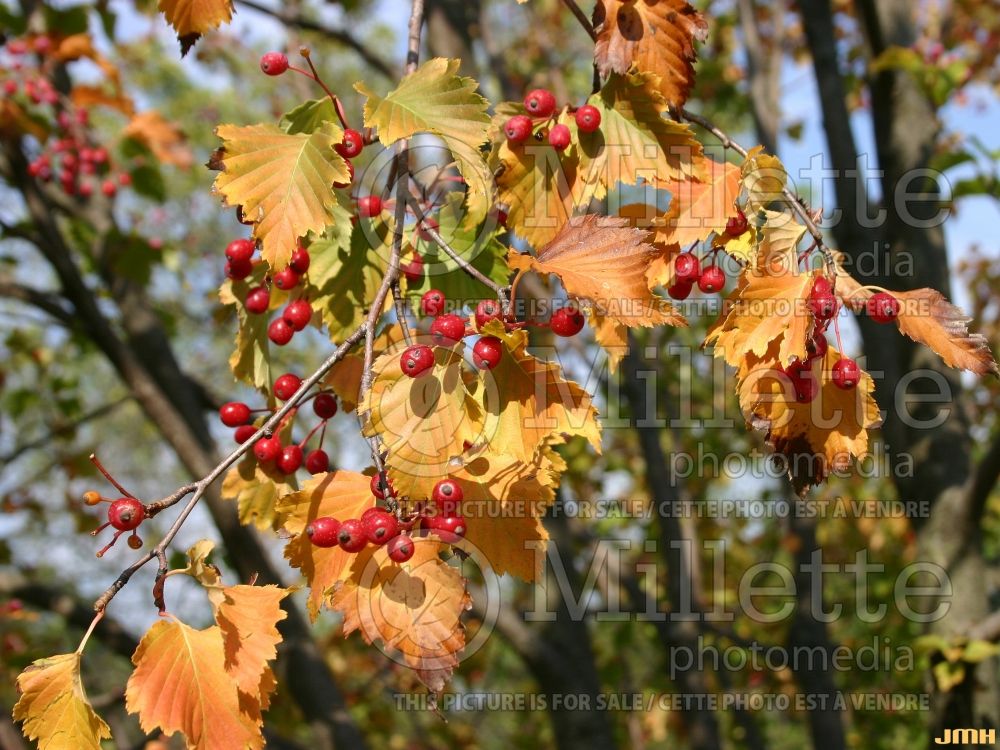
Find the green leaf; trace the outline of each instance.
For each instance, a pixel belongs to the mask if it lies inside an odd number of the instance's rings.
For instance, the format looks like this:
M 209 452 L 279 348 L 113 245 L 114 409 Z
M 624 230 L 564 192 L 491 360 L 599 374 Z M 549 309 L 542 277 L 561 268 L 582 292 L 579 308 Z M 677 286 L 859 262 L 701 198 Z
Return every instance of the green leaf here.
M 355 330 L 363 321 L 370 302 L 388 266 L 389 248 L 392 238 L 390 225 L 381 221 L 358 220 L 347 243 L 342 236 L 327 235 L 310 244 L 311 262 L 309 272 L 310 281 L 318 290 L 311 300 L 314 309 L 319 311 L 332 341 L 340 341 Z
M 984 640 L 972 640 L 965 647 L 962 659 L 968 663 L 979 663 L 1000 654 L 1000 645 Z
M 279 125 L 286 133 L 291 134 L 305 133 L 310 134 L 318 130 L 328 122 L 334 122 L 338 117 L 332 101 L 328 98 L 307 101 L 291 110 L 281 117 Z
M 132 187 L 137 193 L 157 202 L 164 202 L 167 196 L 165 183 L 161 172 L 158 167 L 148 164 L 142 164 L 130 170 L 132 179 Z
M 450 193 L 439 215 L 439 231 L 442 236 L 459 256 L 496 283 L 505 286 L 511 273 L 505 261 L 507 248 L 497 240 L 494 232 L 486 230 L 483 226 L 470 228 L 464 226 L 462 222 L 461 197 L 459 193 Z M 418 247 L 423 257 L 425 273 L 420 285 L 408 287 L 410 291 L 418 295 L 432 288 L 442 291 L 450 303 L 473 305 L 487 296 L 493 296 L 491 291 L 480 282 L 471 277 L 453 260 L 433 242 L 420 241 Z
M 409 138 L 418 133 L 430 133 L 442 139 L 457 162 L 458 168 L 468 185 L 467 202 L 469 214 L 465 221 L 471 225 L 478 224 L 486 215 L 493 201 L 492 179 L 479 148 L 488 140 L 489 117 L 487 113 L 488 102 L 476 92 L 477 84 L 475 80 L 457 75 L 460 60 L 436 58 L 425 63 L 403 79 L 399 86 L 383 98 L 373 92 L 362 83 L 355 84 L 356 90 L 367 98 L 364 110 L 365 126 L 377 128 L 380 142 L 387 147 L 402 139 Z

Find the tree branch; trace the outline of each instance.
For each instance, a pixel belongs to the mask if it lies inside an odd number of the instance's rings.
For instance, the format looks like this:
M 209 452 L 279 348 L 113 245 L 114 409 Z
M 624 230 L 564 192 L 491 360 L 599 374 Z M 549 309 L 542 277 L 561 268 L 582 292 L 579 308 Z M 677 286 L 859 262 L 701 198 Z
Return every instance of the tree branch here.
M 591 39 L 596 41 L 597 34 L 590 20 L 579 6 L 574 0 L 563 0 L 564 5 L 570 10 L 580 23 Z
M 75 327 L 78 322 L 70 311 L 66 310 L 60 303 L 60 299 L 57 295 L 14 282 L 0 280 L 0 296 L 30 305 L 40 310 L 69 327 Z
M 41 448 L 48 447 L 53 438 L 64 436 L 73 432 L 78 428 L 86 423 L 100 419 L 110 414 L 123 405 L 131 401 L 131 396 L 126 396 L 102 405 L 90 411 L 73 421 L 54 425 L 48 432 L 40 437 L 17 446 L 8 453 L 0 456 L 0 464 L 9 464 L 25 453 Z
M 239 0 L 239 4 L 253 10 L 280 20 L 284 24 L 303 30 L 322 34 L 354 51 L 370 66 L 387 78 L 392 79 L 394 75 L 392 67 L 384 60 L 359 41 L 355 37 L 345 30 L 327 27 L 306 18 L 299 13 L 293 11 L 290 4 L 281 2 L 278 9 L 271 8 L 253 0 Z

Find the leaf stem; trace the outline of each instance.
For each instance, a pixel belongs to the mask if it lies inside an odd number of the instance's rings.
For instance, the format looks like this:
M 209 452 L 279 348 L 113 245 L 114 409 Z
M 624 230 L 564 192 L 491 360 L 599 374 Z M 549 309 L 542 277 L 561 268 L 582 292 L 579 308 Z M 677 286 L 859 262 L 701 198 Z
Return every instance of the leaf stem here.
M 98 611 L 92 620 L 80 642 L 75 652 L 77 654 L 82 654 L 90 637 L 98 624 L 104 617 L 104 611 Z
M 337 96 L 331 91 L 322 79 L 318 71 L 311 58 L 311 54 L 308 47 L 302 47 L 299 52 L 306 60 L 312 73 L 311 78 L 319 85 L 332 101 L 339 119 L 343 128 L 347 129 L 349 127 L 345 111 L 341 102 Z

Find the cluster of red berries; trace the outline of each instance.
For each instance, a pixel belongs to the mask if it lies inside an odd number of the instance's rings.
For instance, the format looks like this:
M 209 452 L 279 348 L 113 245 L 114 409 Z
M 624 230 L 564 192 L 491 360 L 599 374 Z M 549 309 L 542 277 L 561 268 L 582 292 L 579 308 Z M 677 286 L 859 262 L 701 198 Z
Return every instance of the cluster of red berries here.
M 432 505 L 422 505 L 413 516 L 402 518 L 378 506 L 367 509 L 359 518 L 340 520 L 330 517 L 315 518 L 306 528 L 306 534 L 313 545 L 323 548 L 338 546 L 346 552 L 357 553 L 370 544 L 378 546 L 387 545 L 389 559 L 401 564 L 412 558 L 415 550 L 412 534 L 415 530 L 422 529 L 435 534 L 443 541 L 453 544 L 466 535 L 466 520 L 459 512 L 464 495 L 460 485 L 449 478 L 436 483 L 432 493 Z M 371 491 L 375 498 L 382 500 L 393 495 L 392 487 L 381 475 L 375 474 L 371 481 Z
M 147 507 L 138 499 L 126 490 L 108 473 L 95 456 L 91 456 L 91 460 L 110 482 L 124 495 L 116 498 L 107 498 L 92 490 L 84 493 L 83 498 L 85 504 L 91 507 L 103 502 L 109 504 L 106 522 L 90 533 L 93 537 L 109 526 L 113 527 L 116 531 L 111 541 L 96 553 L 97 558 L 102 557 L 117 541 L 122 534 L 129 532 L 128 544 L 131 549 L 140 549 L 143 543 L 136 530 L 149 515 Z
M 670 296 L 677 300 L 685 300 L 690 294 L 695 283 L 704 294 L 713 294 L 722 290 L 726 282 L 726 275 L 722 268 L 714 262 L 719 250 L 715 248 L 712 252 L 712 262 L 703 268 L 700 259 L 693 253 L 689 251 L 679 254 L 674 260 L 675 282 L 666 290 Z M 744 213 L 737 208 L 737 215 L 728 220 L 725 232 L 728 237 L 733 238 L 739 237 L 748 230 L 748 222 Z
M 333 393 L 320 391 L 311 398 L 313 411 L 320 420 L 300 442 L 283 445 L 278 435 L 258 438 L 253 445 L 253 454 L 260 463 L 272 466 L 284 474 L 293 474 L 303 466 L 312 475 L 328 472 L 330 463 L 329 456 L 322 447 L 327 423 L 338 412 L 338 403 Z M 255 411 L 243 402 L 228 402 L 219 409 L 220 419 L 225 426 L 235 428 L 234 438 L 241 445 L 255 436 L 259 429 L 251 423 Z M 276 379 L 272 389 L 275 396 L 282 401 L 288 401 L 299 389 L 303 381 L 296 375 L 287 372 Z M 306 446 L 318 431 L 320 433 L 319 445 L 305 454 Z M 266 408 L 256 412 L 267 412 Z
M 46 183 L 57 179 L 66 194 L 88 198 L 98 190 L 108 197 L 113 197 L 120 186 L 131 185 L 131 175 L 124 171 L 116 174 L 107 149 L 95 143 L 88 130 L 89 112 L 60 96 L 50 80 L 32 63 L 24 61 L 25 56 L 33 52 L 44 57 L 51 49 L 53 43 L 48 36 L 38 36 L 31 40 L 13 39 L 3 48 L 14 59 L 5 69 L 10 76 L 3 83 L 3 94 L 10 98 L 24 97 L 26 103 L 51 106 L 53 111 L 54 135 L 41 144 L 42 150 L 28 164 L 28 174 Z
M 522 101 L 528 114 L 512 116 L 504 125 L 503 132 L 510 144 L 521 144 L 533 136 L 539 141 L 547 137 L 548 144 L 558 151 L 564 151 L 571 143 L 572 135 L 569 127 L 562 123 L 550 124 L 556 113 L 556 101 L 553 93 L 545 89 L 536 89 L 529 92 Z M 601 125 L 601 111 L 592 105 L 584 105 L 573 110 L 577 127 L 581 133 L 594 133 Z
M 304 247 L 298 246 L 293 252 L 288 265 L 271 277 L 265 277 L 262 284 L 249 289 L 243 301 L 248 313 L 255 315 L 266 313 L 270 307 L 270 284 L 283 291 L 290 291 L 299 286 L 310 265 L 310 255 Z M 277 345 L 283 346 L 290 342 L 295 332 L 304 330 L 312 320 L 313 310 L 308 300 L 300 297 L 288 303 L 281 315 L 274 319 L 268 326 L 268 338 Z M 243 280 L 253 273 L 255 263 L 253 256 L 256 250 L 255 244 L 249 239 L 237 239 L 229 243 L 225 251 L 226 260 L 225 275 L 233 280 Z
M 336 152 L 345 160 L 349 174 L 349 181 L 345 183 L 333 183 L 333 187 L 339 189 L 348 188 L 353 181 L 355 174 L 354 168 L 351 160 L 361 153 L 366 144 L 362 133 L 346 126 L 341 143 L 334 147 Z M 276 51 L 271 51 L 263 55 L 260 60 L 260 67 L 263 73 L 269 76 L 280 76 L 290 69 L 303 74 L 315 81 L 320 82 L 315 74 L 291 66 L 286 54 Z M 379 200 L 379 207 L 373 215 L 377 214 L 381 209 L 381 204 Z

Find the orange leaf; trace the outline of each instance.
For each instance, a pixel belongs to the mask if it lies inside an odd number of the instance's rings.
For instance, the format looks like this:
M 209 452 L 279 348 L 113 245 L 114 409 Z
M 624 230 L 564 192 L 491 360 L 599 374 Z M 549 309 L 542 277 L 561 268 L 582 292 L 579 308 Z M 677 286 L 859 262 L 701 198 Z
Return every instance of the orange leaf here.
M 927 346 L 940 355 L 946 364 L 952 367 L 968 370 L 978 375 L 1000 374 L 997 364 L 989 348 L 988 340 L 982 334 L 970 334 L 968 330 L 969 317 L 959 308 L 951 303 L 938 291 L 928 288 L 923 288 L 908 292 L 891 292 L 900 301 L 900 310 L 897 320 L 900 331 L 912 339 Z
M 282 497 L 278 502 L 276 510 L 284 516 L 284 528 L 295 536 L 286 545 L 285 556 L 293 567 L 300 569 L 307 580 L 311 590 L 307 604 L 311 617 L 316 617 L 328 591 L 334 584 L 345 577 L 354 555 L 343 551 L 340 547 L 322 548 L 313 545 L 303 532 L 308 524 L 316 518 L 329 516 L 342 520 L 359 517 L 363 511 L 376 503 L 370 489 L 370 477 L 350 471 L 338 470 L 309 479 L 300 491 Z
M 666 244 L 675 243 L 685 246 L 704 240 L 712 233 L 722 234 L 729 218 L 736 215 L 735 201 L 740 191 L 740 168 L 732 164 L 705 158 L 702 170 L 705 177 L 703 181 L 674 181 L 663 186 L 672 194 L 662 233 L 658 232 L 657 240 Z
M 23 733 L 29 740 L 37 740 L 40 750 L 100 750 L 100 739 L 111 739 L 110 728 L 93 710 L 87 698 L 80 676 L 81 657 L 78 652 L 36 660 L 17 677 L 17 688 L 21 695 L 13 710 L 14 721 L 23 722 Z
M 558 275 L 569 294 L 589 300 L 601 313 L 627 326 L 685 325 L 686 321 L 667 301 L 651 293 L 646 276 L 649 266 L 660 254 L 659 250 L 647 242 L 649 234 L 642 230 L 630 227 L 628 219 L 590 215 L 568 223 L 559 234 L 534 257 L 510 251 L 507 263 L 516 270 Z
M 288 590 L 272 585 L 260 586 L 238 585 L 223 588 L 223 600 L 218 609 L 216 617 L 222 632 L 225 651 L 227 671 L 241 692 L 254 697 L 260 694 L 261 682 L 270 661 L 276 658 L 276 646 L 282 639 L 276 624 L 287 616 L 281 608 L 281 601 L 289 594 Z
M 232 0 L 159 0 L 158 7 L 168 22 L 174 27 L 181 45 L 182 55 L 186 54 L 203 34 L 231 21 L 234 10 Z
M 367 643 L 380 641 L 388 652 L 394 652 L 434 692 L 440 691 L 458 663 L 465 639 L 460 617 L 471 605 L 464 581 L 458 570 L 438 558 L 445 545 L 431 538 L 414 538 L 415 553 L 408 562 L 399 564 L 389 561 L 387 546 L 368 547 L 356 555 L 348 579 L 338 584 L 332 599 L 332 607 L 343 614 L 345 636 L 358 629 Z
M 594 26 L 597 33 L 595 59 L 602 76 L 606 77 L 612 72 L 627 74 L 634 64 L 641 71 L 653 72 L 660 76 L 660 90 L 670 107 L 679 107 L 685 103 L 694 81 L 695 40 L 704 41 L 707 35 L 707 24 L 703 16 L 684 0 L 598 0 L 594 13 Z
M 252 702 L 242 710 L 236 684 L 226 669 L 226 657 L 222 630 L 217 626 L 196 630 L 176 620 L 160 620 L 153 625 L 142 639 L 132 659 L 135 667 L 126 687 L 126 707 L 129 713 L 137 713 L 143 731 L 149 733 L 158 728 L 167 734 L 182 732 L 191 750 L 258 750 L 264 746 L 263 738 L 258 727 L 259 707 Z
M 186 169 L 191 166 L 193 159 L 192 153 L 186 142 L 186 137 L 178 127 L 154 110 L 148 110 L 134 116 L 123 131 L 123 137 L 132 138 L 148 147 L 160 162 Z
M 775 367 L 781 341 L 775 340 L 762 359 L 748 354 L 737 372 L 739 401 L 745 417 L 753 427 L 765 433 L 768 444 L 789 460 L 789 473 L 797 488 L 802 489 L 823 480 L 832 471 L 843 471 L 850 465 L 851 458 L 863 456 L 868 450 L 868 429 L 880 426 L 880 414 L 872 395 L 874 387 L 871 377 L 862 370 L 859 386 L 850 390 L 839 389 L 832 381 L 832 368 L 842 355 L 831 345 L 825 357 L 812 361 L 810 372 L 820 385 L 818 394 L 812 402 L 799 404 L 789 377 Z

